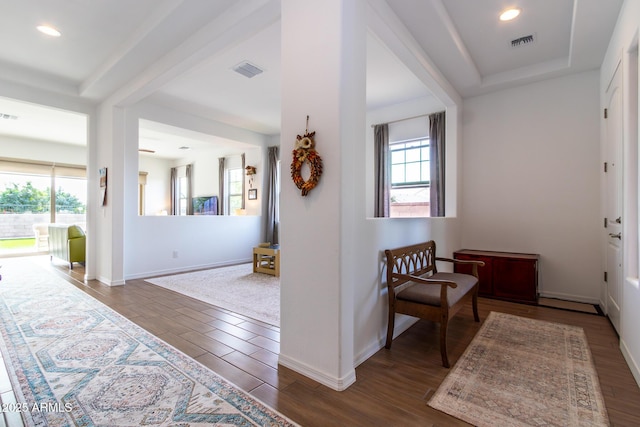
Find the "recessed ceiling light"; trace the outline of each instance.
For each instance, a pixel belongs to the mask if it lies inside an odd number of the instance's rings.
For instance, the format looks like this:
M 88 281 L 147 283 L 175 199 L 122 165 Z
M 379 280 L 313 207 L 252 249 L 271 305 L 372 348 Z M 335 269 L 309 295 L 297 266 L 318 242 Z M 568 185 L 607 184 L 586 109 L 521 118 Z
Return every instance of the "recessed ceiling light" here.
M 37 27 L 38 31 L 39 31 L 47 35 L 54 37 L 60 37 L 61 35 L 60 31 L 59 31 L 53 27 L 46 25 L 41 25 Z
M 502 21 L 509 21 L 515 19 L 520 14 L 521 10 L 518 8 L 511 8 L 506 10 L 501 13 L 499 19 Z

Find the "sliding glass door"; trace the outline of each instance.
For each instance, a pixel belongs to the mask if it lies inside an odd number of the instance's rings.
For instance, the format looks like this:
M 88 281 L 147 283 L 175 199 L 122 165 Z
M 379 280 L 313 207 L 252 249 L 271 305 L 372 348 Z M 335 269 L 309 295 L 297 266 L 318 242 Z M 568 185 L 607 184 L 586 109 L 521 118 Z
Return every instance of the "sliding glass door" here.
M 58 166 L 5 161 L 0 161 L 0 256 L 34 252 L 48 252 L 48 223 L 77 224 L 84 228 L 86 227 L 86 203 L 87 187 L 84 167 Z

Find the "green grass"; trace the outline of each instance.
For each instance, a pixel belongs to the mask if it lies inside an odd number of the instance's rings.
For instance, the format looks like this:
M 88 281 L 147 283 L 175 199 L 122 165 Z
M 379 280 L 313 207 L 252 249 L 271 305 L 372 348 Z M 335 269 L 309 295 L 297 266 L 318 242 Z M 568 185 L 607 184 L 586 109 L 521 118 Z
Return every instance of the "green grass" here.
M 35 238 L 17 238 L 15 239 L 0 239 L 0 248 L 5 250 L 10 249 L 16 249 L 33 248 L 35 245 Z

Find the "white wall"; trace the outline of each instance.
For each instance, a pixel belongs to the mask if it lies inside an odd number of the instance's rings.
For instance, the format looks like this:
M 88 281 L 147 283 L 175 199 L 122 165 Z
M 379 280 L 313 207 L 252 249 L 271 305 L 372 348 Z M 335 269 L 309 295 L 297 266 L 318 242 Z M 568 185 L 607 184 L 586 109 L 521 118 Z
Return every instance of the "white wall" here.
M 631 97 L 628 88 L 634 86 L 627 84 L 631 79 L 635 79 L 635 91 L 638 91 L 637 59 L 638 39 L 640 24 L 640 3 L 636 0 L 625 0 L 601 69 L 600 84 L 600 99 L 604 105 L 607 86 L 613 75 L 615 70 L 619 63 L 622 68 L 624 81 L 623 98 L 624 113 L 623 118 L 624 123 L 635 123 L 637 128 L 638 118 L 636 109 L 633 120 L 629 116 L 629 101 L 635 99 L 637 109 L 638 93 Z M 621 302 L 621 310 L 620 347 L 627 362 L 636 380 L 640 385 L 640 335 L 637 328 L 640 323 L 640 289 L 637 278 L 637 271 L 631 271 L 632 260 L 625 255 L 624 275 L 627 280 L 624 281 Z M 637 152 L 637 139 L 638 129 L 635 129 L 635 137 L 633 137 L 634 130 L 626 127 L 623 129 L 624 153 Z M 634 245 L 628 242 L 629 237 L 635 237 L 629 230 L 634 228 L 623 223 L 623 236 L 626 249 Z M 624 211 L 637 210 L 638 206 L 632 207 L 628 205 L 630 200 L 637 200 L 637 195 L 625 194 L 625 204 Z M 635 164 L 636 166 L 640 163 L 637 157 L 633 159 L 625 159 L 625 165 Z M 635 76 L 629 75 L 629 71 L 635 68 L 628 63 L 632 60 L 636 61 Z M 637 56 L 630 55 L 629 50 L 635 51 Z M 604 246 L 604 237 L 599 244 Z M 635 259 L 635 267 L 640 262 Z M 602 144 L 606 142 L 603 137 Z
M 0 157 L 16 159 L 21 159 L 66 164 L 87 166 L 87 150 L 86 146 L 80 146 L 76 145 L 26 139 L 3 136 L 0 136 Z
M 462 244 L 465 248 L 513 252 L 536 253 L 541 255 L 539 278 L 541 295 L 597 303 L 602 274 L 600 236 L 603 221 L 600 217 L 598 71 L 591 71 L 496 92 L 464 100 L 463 114 L 462 219 Z
M 142 278 L 202 268 L 215 267 L 239 263 L 250 262 L 252 257 L 252 249 L 260 242 L 261 216 L 203 216 L 138 216 L 129 219 L 125 242 L 127 248 L 126 269 L 126 279 Z M 130 250 L 133 246 L 137 250 Z
M 163 211 L 170 212 L 170 178 L 171 160 L 154 158 L 146 155 L 139 155 L 139 172 L 147 172 L 145 190 L 144 215 L 158 215 Z

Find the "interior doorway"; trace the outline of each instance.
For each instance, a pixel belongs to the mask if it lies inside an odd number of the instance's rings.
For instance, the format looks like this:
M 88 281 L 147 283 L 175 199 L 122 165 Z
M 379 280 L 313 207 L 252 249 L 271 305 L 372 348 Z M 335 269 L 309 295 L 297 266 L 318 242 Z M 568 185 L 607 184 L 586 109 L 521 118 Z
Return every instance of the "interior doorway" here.
M 0 111 L 8 112 L 0 122 L 0 257 L 42 254 L 48 252 L 48 223 L 76 224 L 86 230 L 88 201 L 87 168 L 88 115 L 86 114 L 14 99 L 0 97 Z
M 626 117 L 625 130 L 627 134 L 627 147 L 625 155 L 625 202 L 625 217 L 629 220 L 625 222 L 624 232 L 625 236 L 625 280 L 638 287 L 640 283 L 640 199 L 639 195 L 640 189 L 640 150 L 638 138 L 639 130 L 639 122 L 638 118 L 639 110 L 639 82 L 640 78 L 639 69 L 638 40 L 637 36 L 627 56 L 627 80 L 626 84 L 628 96 L 628 104 Z

